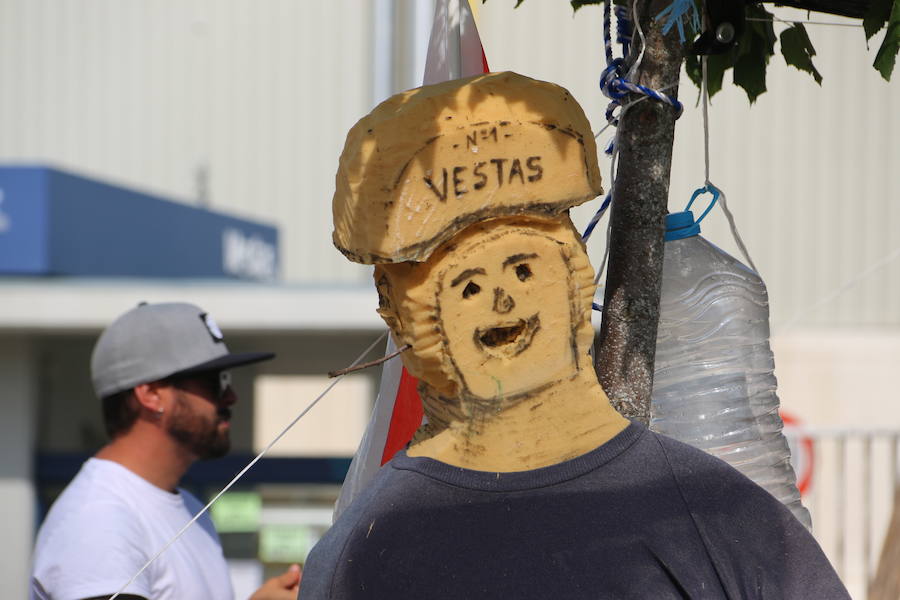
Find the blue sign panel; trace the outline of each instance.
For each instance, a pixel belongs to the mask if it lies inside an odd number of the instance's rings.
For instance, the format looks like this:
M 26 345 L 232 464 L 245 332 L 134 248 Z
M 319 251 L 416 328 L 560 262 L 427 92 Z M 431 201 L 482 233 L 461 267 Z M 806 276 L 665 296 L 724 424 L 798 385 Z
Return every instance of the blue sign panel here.
M 278 274 L 278 234 L 276 228 L 159 198 L 151 195 L 50 169 L 34 167 L 0 168 L 0 274 L 155 277 L 201 277 L 273 280 Z
M 42 171 L 33 169 L 0 169 L 0 272 L 14 274 L 44 273 L 48 270 L 49 260 L 49 250 L 46 237 L 48 209 L 47 205 L 46 180 Z

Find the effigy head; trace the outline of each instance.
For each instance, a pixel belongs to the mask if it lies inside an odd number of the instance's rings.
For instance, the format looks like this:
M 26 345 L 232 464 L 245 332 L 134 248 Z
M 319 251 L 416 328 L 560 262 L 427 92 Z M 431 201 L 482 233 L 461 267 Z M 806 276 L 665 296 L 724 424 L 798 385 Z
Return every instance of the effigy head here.
M 589 315 L 594 291 L 593 272 L 580 238 L 567 217 L 552 220 L 523 217 L 492 219 L 469 227 L 436 249 L 424 263 L 377 264 L 374 275 L 379 294 L 379 312 L 390 327 L 398 345 L 410 344 L 412 348 L 402 355 L 407 369 L 441 396 L 474 399 L 513 399 L 538 392 L 590 365 L 588 351 L 594 334 Z
M 351 260 L 368 264 L 422 262 L 439 246 L 470 225 L 492 218 L 518 216 L 554 218 L 602 193 L 595 143 L 589 123 L 579 105 L 565 88 L 509 72 L 478 76 L 409 90 L 384 101 L 350 130 L 341 156 L 333 201 L 334 245 Z

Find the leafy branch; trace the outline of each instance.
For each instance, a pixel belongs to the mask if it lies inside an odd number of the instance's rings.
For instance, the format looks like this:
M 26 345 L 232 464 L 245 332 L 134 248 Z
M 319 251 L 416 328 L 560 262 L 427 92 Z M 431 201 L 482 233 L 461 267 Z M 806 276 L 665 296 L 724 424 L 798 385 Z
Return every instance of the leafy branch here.
M 773 23 L 780 22 L 773 14 L 763 8 L 761 3 L 747 5 L 745 11 L 746 25 L 740 39 L 729 52 L 709 56 L 707 62 L 708 83 L 710 96 L 721 90 L 725 72 L 732 69 L 733 82 L 744 89 L 752 104 L 766 89 L 766 70 L 770 60 L 775 54 L 775 42 L 778 41 L 780 52 L 786 64 L 810 74 L 819 85 L 823 79 L 813 62 L 816 52 L 803 24 L 785 22 L 786 28 L 776 37 Z M 886 28 L 886 32 L 872 65 L 886 81 L 890 81 L 900 47 L 900 0 L 872 0 L 862 20 L 867 41 L 880 31 Z M 686 69 L 689 77 L 699 87 L 702 75 L 699 57 L 687 52 Z M 604 0 L 569 0 L 574 12 L 585 6 L 602 4 Z M 821 7 L 804 4 L 801 0 L 794 0 L 790 4 L 813 10 Z M 689 19 L 685 18 L 682 26 L 693 35 L 700 33 L 693 30 Z M 703 0 L 693 0 L 694 10 L 699 10 Z M 615 4 L 625 4 L 627 0 L 614 0 Z M 517 8 L 525 0 L 517 0 Z
M 900 0 L 873 0 L 869 10 L 863 20 L 863 25 L 867 41 L 871 39 L 873 35 L 886 26 L 887 30 L 872 67 L 880 72 L 883 78 L 889 82 L 900 46 Z

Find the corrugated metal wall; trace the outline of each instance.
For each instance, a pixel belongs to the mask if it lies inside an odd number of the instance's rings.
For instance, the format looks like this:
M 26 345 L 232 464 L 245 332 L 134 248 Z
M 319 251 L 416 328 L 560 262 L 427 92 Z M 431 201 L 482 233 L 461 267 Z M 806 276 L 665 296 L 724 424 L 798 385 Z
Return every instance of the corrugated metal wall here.
M 353 284 L 367 281 L 368 270 L 348 263 L 330 247 L 330 202 L 337 161 L 347 129 L 374 104 L 374 16 L 380 6 L 393 6 L 394 43 L 401 48 L 422 48 L 422 36 L 409 36 L 409 29 L 423 24 L 421 5 L 431 2 L 248 0 L 80 0 L 66 3 L 43 0 L 0 0 L 0 162 L 44 162 L 160 193 L 276 223 L 282 231 L 283 279 L 294 284 Z M 726 192 L 744 239 L 769 287 L 776 333 L 798 317 L 797 325 L 900 325 L 900 256 L 875 271 L 837 297 L 816 308 L 817 303 L 900 246 L 900 121 L 900 73 L 887 85 L 870 66 L 877 43 L 867 54 L 861 28 L 808 26 L 818 53 L 816 64 L 826 79 L 821 87 L 776 57 L 770 66 L 769 91 L 751 108 L 742 92 L 730 87 L 714 98 L 711 110 L 712 180 Z M 528 0 L 516 11 L 512 1 L 494 0 L 478 5 L 482 39 L 493 70 L 509 69 L 567 86 L 581 102 L 598 130 L 606 103 L 595 84 L 603 63 L 600 8 L 587 7 L 574 16 L 567 1 Z M 689 107 L 678 124 L 670 210 L 680 210 L 703 180 L 702 132 L 695 87 L 685 82 L 681 92 Z M 736 253 L 721 211 L 714 211 L 704 223 L 705 236 Z M 411 69 L 421 65 L 421 56 L 394 67 L 381 89 L 405 85 Z M 594 256 L 602 254 L 603 236 L 600 230 L 591 244 Z M 585 223 L 594 206 L 576 212 L 575 223 Z M 784 18 L 806 18 L 806 12 L 779 11 Z
M 371 4 L 354 0 L 318 2 L 287 0 L 139 0 L 124 2 L 116 0 L 3 0 L 0 4 L 0 161 L 47 163 L 192 202 L 208 201 L 209 206 L 277 224 L 282 232 L 283 277 L 291 282 L 358 281 L 368 277 L 364 269 L 348 263 L 330 245 L 331 200 L 337 161 L 347 129 L 371 107 Z

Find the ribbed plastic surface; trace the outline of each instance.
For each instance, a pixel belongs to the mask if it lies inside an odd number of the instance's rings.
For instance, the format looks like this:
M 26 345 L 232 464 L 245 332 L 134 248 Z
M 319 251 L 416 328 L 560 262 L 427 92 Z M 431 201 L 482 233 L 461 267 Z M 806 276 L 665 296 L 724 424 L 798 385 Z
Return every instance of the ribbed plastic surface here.
M 767 289 L 757 274 L 700 236 L 694 236 L 666 242 L 651 414 L 651 429 L 704 450 L 724 460 L 766 489 L 787 506 L 806 527 L 811 527 L 810 514 L 801 504 L 786 438 L 783 434 L 774 374 L 774 360 L 769 344 L 769 315 Z

